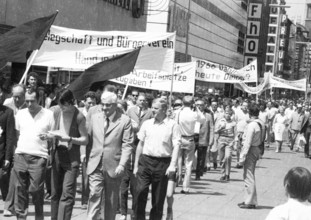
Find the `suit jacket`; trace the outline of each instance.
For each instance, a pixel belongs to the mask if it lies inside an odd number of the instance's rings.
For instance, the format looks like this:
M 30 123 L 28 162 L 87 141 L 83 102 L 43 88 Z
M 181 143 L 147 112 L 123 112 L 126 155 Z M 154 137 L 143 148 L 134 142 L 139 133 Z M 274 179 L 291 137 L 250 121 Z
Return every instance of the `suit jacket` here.
M 131 123 L 131 121 L 129 117 L 117 111 L 112 121 L 110 121 L 109 126 L 105 134 L 104 129 L 104 114 L 100 105 L 98 105 L 91 108 L 88 113 L 87 118 L 87 127 L 90 137 L 88 146 L 90 153 L 89 160 L 88 158 L 87 173 L 88 175 L 94 172 L 102 159 L 104 170 L 108 172 L 109 176 L 113 178 L 116 177 L 115 172 L 116 167 L 120 164 L 120 165 L 125 166 L 131 155 L 133 147 L 133 133 Z
M 144 110 L 140 116 L 139 109 L 137 106 L 132 106 L 134 107 L 129 108 L 127 112 L 127 115 L 132 119 L 139 125 L 138 130 L 139 130 L 144 121 L 148 120 L 149 119 L 153 118 L 153 114 L 151 110 L 152 109 L 147 108 L 145 111 Z
M 13 110 L 7 107 L 0 104 L 0 125 L 2 132 L 0 136 L 0 168 L 1 168 L 5 160 L 7 160 L 11 162 L 13 158 L 14 148 L 16 142 L 16 138 L 15 123 L 14 114 Z

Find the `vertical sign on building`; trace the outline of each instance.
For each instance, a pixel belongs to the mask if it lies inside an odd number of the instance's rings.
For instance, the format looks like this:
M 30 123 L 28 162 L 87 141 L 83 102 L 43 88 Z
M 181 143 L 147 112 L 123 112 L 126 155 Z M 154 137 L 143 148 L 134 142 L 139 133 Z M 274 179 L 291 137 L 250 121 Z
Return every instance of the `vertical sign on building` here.
M 260 28 L 261 24 L 260 21 L 262 13 L 262 3 L 250 3 L 248 9 L 248 13 L 247 30 L 245 46 L 245 53 L 244 66 L 248 65 L 251 62 L 256 59 L 257 59 L 258 55 L 259 42 Z
M 285 44 L 286 38 L 286 24 L 285 24 L 287 19 L 287 15 L 281 13 L 280 29 L 279 38 L 279 47 L 277 61 L 277 70 L 279 71 L 283 71 L 283 67 L 284 51 Z
M 279 48 L 279 44 L 281 43 L 279 36 L 280 36 L 280 30 L 279 30 L 281 22 L 279 21 L 283 20 L 283 17 L 281 17 L 282 5 L 285 5 L 285 2 L 280 0 L 271 0 L 270 3 L 270 12 L 269 19 L 268 30 L 267 49 L 266 54 L 265 71 L 268 72 L 276 73 L 278 69 L 282 69 L 283 68 L 282 61 L 284 55 L 283 48 L 285 44 L 285 40 L 283 38 L 282 44 L 283 46 Z M 280 63 L 279 62 L 279 56 L 281 56 Z M 285 26 L 283 30 L 283 31 L 286 30 Z M 285 15 L 285 19 L 286 21 L 286 17 Z M 285 36 L 285 31 L 284 34 Z

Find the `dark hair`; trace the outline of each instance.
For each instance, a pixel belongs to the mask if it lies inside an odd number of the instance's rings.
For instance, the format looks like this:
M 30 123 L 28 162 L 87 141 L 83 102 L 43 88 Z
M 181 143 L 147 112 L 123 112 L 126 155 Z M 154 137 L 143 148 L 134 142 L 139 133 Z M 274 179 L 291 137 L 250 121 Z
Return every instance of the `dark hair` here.
M 259 109 L 257 105 L 258 104 L 251 104 L 249 107 L 249 115 L 252 116 L 258 117 L 259 115 L 260 110 Z
M 286 175 L 284 179 L 284 186 L 287 193 L 290 198 L 292 198 L 296 199 L 300 201 L 305 201 L 310 197 L 311 193 L 311 175 L 310 171 L 305 168 L 301 167 L 295 167 L 291 169 L 290 169 Z
M 39 91 L 36 89 L 31 88 L 29 89 L 28 89 L 27 93 L 30 94 L 35 93 L 37 102 L 40 96 Z
M 34 78 L 38 79 L 38 74 L 35 72 L 30 72 L 28 75 L 27 81 L 28 80 L 29 80 L 30 77 L 34 77 Z
M 88 99 L 86 98 L 96 99 L 96 93 L 92 91 L 87 92 L 84 96 L 84 100 Z
M 124 100 L 118 100 L 117 103 L 121 105 L 126 113 L 128 106 L 128 105 L 126 101 Z
M 59 97 L 59 103 L 63 105 L 67 102 L 69 104 L 74 105 L 74 96 L 71 90 L 67 89 L 66 89 L 64 90 L 63 90 Z
M 117 89 L 116 86 L 109 84 L 107 84 L 104 89 L 104 91 L 108 91 L 113 93 L 117 93 Z

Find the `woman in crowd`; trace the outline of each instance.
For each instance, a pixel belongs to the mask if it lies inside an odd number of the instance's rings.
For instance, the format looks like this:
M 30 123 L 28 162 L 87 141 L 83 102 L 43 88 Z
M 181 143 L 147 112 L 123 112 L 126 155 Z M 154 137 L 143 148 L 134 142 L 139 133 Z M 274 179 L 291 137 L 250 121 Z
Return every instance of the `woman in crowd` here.
M 311 173 L 306 168 L 300 167 L 294 167 L 287 173 L 284 179 L 284 185 L 286 193 L 288 197 L 288 201 L 286 203 L 276 207 L 270 211 L 269 215 L 267 216 L 266 220 L 311 220 L 311 203 L 307 201 L 309 200 L 311 195 Z
M 281 151 L 282 144 L 285 138 L 284 132 L 289 120 L 285 114 L 285 108 L 282 106 L 280 106 L 279 109 L 279 113 L 277 114 L 276 115 L 273 121 L 273 129 L 275 136 L 275 140 L 277 144 L 276 149 L 276 151 L 277 153 Z

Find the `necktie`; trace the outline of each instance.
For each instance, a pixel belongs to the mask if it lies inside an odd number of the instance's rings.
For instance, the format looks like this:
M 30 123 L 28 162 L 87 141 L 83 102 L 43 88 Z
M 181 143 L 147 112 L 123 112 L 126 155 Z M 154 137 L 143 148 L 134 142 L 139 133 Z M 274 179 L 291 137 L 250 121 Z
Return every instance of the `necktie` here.
M 109 125 L 109 119 L 107 116 L 105 119 L 104 131 L 106 135 L 106 133 L 107 132 Z

